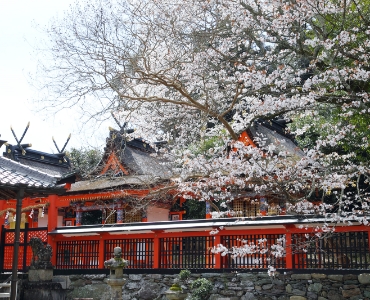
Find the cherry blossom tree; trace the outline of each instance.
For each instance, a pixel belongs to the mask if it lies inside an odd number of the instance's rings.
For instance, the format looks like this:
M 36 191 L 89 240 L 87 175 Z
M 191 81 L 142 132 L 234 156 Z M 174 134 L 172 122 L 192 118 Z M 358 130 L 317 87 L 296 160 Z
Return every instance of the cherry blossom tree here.
M 227 210 L 228 203 L 246 190 L 252 190 L 259 194 L 277 193 L 284 196 L 292 213 L 324 215 L 329 221 L 349 222 L 355 220 L 367 224 L 369 166 L 367 158 L 355 159 L 362 152 L 353 149 L 369 149 L 368 136 L 361 128 L 369 128 L 369 86 L 370 10 L 367 0 L 308 0 L 294 1 L 214 0 L 116 1 L 98 0 L 74 5 L 64 18 L 54 21 L 47 31 L 51 44 L 42 55 L 40 71 L 44 91 L 55 96 L 50 103 L 45 98 L 42 103 L 59 108 L 77 106 L 92 110 L 91 114 L 113 113 L 138 128 L 135 134 L 152 139 L 167 139 L 171 151 L 165 153 L 179 175 L 176 179 L 179 191 L 190 197 L 211 202 L 220 201 L 227 211 L 214 213 L 215 217 L 233 213 Z M 253 141 L 258 147 L 239 138 L 241 133 L 252 128 L 258 120 L 271 120 L 277 117 L 294 120 L 291 133 L 305 137 L 316 125 L 320 127 L 306 148 L 290 151 L 259 136 Z M 319 205 L 310 201 L 314 195 L 322 200 Z M 335 113 L 335 117 L 326 118 L 324 113 L 331 115 Z

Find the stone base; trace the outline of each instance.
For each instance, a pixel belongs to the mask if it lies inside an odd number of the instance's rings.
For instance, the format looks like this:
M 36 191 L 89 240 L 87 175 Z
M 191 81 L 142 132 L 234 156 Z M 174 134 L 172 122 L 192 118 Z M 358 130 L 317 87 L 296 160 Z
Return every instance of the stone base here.
M 31 282 L 48 281 L 52 281 L 53 275 L 53 269 L 40 269 L 34 270 L 36 269 L 30 269 L 28 273 L 28 280 Z
M 110 278 L 105 280 L 108 285 L 110 285 L 111 289 L 111 300 L 121 300 L 122 298 L 122 288 L 126 281 L 126 279 L 112 279 Z
M 126 280 L 127 279 L 116 279 L 108 278 L 104 280 L 108 285 L 113 286 L 123 286 L 125 284 Z
M 167 290 L 165 293 L 167 299 L 172 300 L 181 300 L 186 299 L 187 295 L 187 293 L 184 293 L 180 291 L 177 291 Z
M 47 300 L 65 300 L 66 298 L 66 291 L 64 290 L 51 290 L 39 289 L 36 289 L 32 290 L 24 290 L 23 295 L 23 299 L 28 299 Z
M 62 289 L 60 284 L 58 283 L 49 282 L 45 281 L 41 282 L 33 282 L 25 281 L 22 285 L 22 291 L 23 297 L 20 299 L 26 299 L 49 300 L 65 300 L 66 298 L 67 291 Z

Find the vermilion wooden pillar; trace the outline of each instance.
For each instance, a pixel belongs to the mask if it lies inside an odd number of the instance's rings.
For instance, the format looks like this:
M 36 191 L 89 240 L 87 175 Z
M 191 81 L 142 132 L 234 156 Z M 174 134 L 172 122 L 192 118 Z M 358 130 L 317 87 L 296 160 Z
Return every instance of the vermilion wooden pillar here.
M 104 235 L 100 235 L 99 244 L 99 259 L 98 263 L 99 265 L 99 269 L 103 269 L 105 268 L 104 266 L 105 256 L 104 258 L 105 250 L 105 242 Z
M 292 234 L 289 232 L 288 234 L 287 232 L 285 236 L 286 240 L 285 248 L 286 250 L 286 268 L 289 269 L 293 269 L 293 259 L 292 238 Z
M 214 254 L 215 261 L 214 262 L 214 268 L 219 269 L 221 269 L 221 255 L 219 254 Z M 214 243 L 216 247 L 221 244 L 221 236 L 216 234 Z
M 160 242 L 159 238 L 157 234 L 155 234 L 153 241 L 153 268 L 155 269 L 159 269 L 160 261 Z
M 56 205 L 56 204 L 58 197 L 57 195 L 49 195 L 48 198 L 49 205 L 48 210 L 48 232 L 54 231 L 57 226 L 58 214 L 58 209 Z M 54 266 L 56 265 L 56 255 L 57 251 L 56 247 L 56 243 L 51 235 L 48 235 L 48 244 L 52 247 L 53 251 L 53 255 L 51 261 Z

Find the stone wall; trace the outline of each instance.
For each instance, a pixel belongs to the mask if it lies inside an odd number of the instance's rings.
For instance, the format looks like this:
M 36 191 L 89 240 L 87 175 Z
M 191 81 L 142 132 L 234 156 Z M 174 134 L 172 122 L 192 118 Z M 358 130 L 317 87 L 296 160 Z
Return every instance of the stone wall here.
M 370 299 L 370 273 L 366 273 L 358 275 L 342 274 L 328 275 L 319 273 L 303 274 L 278 274 L 274 277 L 269 277 L 266 272 L 260 273 L 212 273 L 192 274 L 190 281 L 194 280 L 200 277 L 206 278 L 213 282 L 214 288 L 209 300 L 266 300 L 270 299 L 281 300 L 342 300 L 347 299 L 351 300 Z M 123 300 L 166 300 L 164 293 L 172 284 L 177 275 L 168 275 L 152 274 L 142 275 L 133 274 L 129 275 L 124 275 L 127 281 L 123 289 Z M 109 287 L 104 281 L 105 275 L 75 275 L 69 276 L 68 285 L 69 289 L 67 299 L 70 300 L 77 298 L 90 298 L 96 300 L 106 300 L 110 299 L 110 294 Z M 188 285 L 182 287 L 186 288 Z

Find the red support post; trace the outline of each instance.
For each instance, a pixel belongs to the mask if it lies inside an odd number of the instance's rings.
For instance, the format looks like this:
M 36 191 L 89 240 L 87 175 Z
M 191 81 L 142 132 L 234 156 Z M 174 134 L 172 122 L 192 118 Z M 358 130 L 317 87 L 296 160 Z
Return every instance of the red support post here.
M 99 269 L 103 269 L 105 268 L 104 266 L 105 256 L 104 258 L 105 250 L 105 240 L 103 236 L 101 235 L 100 234 L 99 245 L 99 259 L 98 263 Z
M 292 240 L 292 234 L 289 232 L 288 231 L 285 235 L 286 243 L 285 242 L 286 256 L 286 268 L 289 269 L 293 269 L 293 257 Z
M 153 241 L 153 268 L 155 269 L 159 269 L 160 265 L 160 240 L 157 234 L 155 234 Z
M 215 258 L 214 264 L 214 268 L 219 269 L 221 269 L 221 254 L 214 254 L 214 260 Z M 221 236 L 216 234 L 214 243 L 216 247 L 221 244 Z

